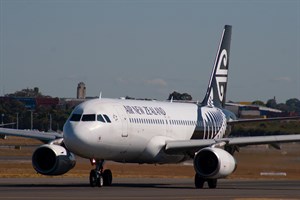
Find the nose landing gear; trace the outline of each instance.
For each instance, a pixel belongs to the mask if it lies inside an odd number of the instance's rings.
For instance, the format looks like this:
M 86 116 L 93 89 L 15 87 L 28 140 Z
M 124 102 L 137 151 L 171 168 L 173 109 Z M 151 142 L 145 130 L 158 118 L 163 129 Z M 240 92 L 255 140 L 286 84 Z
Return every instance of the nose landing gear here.
M 90 182 L 90 186 L 92 187 L 99 186 L 97 187 L 107 186 L 111 186 L 112 182 L 112 174 L 111 170 L 107 169 L 103 171 L 104 160 L 99 160 L 91 159 L 91 163 L 92 165 L 96 165 L 96 168 L 92 170 L 91 169 L 89 180 Z

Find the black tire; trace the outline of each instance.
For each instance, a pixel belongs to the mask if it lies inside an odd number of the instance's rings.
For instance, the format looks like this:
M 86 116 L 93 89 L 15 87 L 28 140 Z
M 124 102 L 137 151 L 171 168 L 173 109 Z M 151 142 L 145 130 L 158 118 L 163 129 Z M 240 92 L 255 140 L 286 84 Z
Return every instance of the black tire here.
M 215 189 L 217 186 L 217 179 L 209 179 L 207 180 L 209 188 L 211 189 Z
M 200 189 L 204 187 L 205 179 L 197 174 L 195 174 L 194 183 L 195 181 L 195 187 L 198 189 Z
M 112 184 L 112 174 L 111 170 L 108 169 L 104 170 L 104 171 L 102 175 L 103 177 L 103 185 L 106 186 L 111 186 Z
M 97 172 L 95 170 L 91 170 L 90 173 L 89 182 L 90 180 L 90 185 L 91 187 L 95 187 L 97 184 Z

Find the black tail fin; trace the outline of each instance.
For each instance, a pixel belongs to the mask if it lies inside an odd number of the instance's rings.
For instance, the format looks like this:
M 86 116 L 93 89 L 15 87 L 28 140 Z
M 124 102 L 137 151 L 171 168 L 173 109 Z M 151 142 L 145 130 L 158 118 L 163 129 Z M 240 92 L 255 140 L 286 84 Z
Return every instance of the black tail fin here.
M 210 79 L 207 91 L 204 99 L 202 103 L 209 106 L 224 107 L 226 98 L 227 82 L 228 71 L 229 63 L 230 47 L 231 37 L 231 33 L 232 27 L 229 25 L 225 25 L 222 35 L 215 61 L 213 70 Z

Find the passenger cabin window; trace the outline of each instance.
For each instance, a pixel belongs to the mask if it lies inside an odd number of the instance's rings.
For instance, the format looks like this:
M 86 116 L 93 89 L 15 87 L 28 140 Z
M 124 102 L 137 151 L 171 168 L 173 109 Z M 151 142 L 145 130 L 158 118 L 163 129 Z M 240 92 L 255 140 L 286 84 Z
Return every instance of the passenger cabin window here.
M 94 114 L 85 114 L 83 115 L 81 120 L 84 121 L 95 121 L 96 119 L 96 115 Z
M 70 119 L 70 121 L 80 121 L 82 115 L 80 114 L 73 114 Z

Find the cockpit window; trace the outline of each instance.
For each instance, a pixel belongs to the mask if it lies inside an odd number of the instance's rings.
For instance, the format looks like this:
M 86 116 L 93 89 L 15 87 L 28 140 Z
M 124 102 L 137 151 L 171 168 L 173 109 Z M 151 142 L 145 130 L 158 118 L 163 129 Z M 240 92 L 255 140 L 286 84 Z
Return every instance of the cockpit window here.
M 81 114 L 73 114 L 70 119 L 70 121 L 80 121 L 81 117 Z
M 105 121 L 102 115 L 98 114 L 100 115 L 97 115 L 97 121 L 99 121 L 105 123 Z
M 104 114 L 105 115 L 103 115 L 107 123 L 111 123 L 111 121 L 108 116 Z
M 81 120 L 84 121 L 95 121 L 96 119 L 96 115 L 94 114 L 85 114 L 83 115 Z

